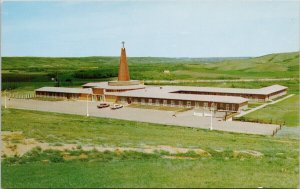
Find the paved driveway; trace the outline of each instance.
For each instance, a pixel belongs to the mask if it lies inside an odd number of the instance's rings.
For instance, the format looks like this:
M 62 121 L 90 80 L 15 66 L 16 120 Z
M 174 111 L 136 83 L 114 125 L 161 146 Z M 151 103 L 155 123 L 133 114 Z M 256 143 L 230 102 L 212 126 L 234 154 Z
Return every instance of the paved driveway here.
M 95 106 L 99 103 L 93 102 L 89 102 L 89 108 L 88 108 L 90 116 L 101 117 L 113 118 L 127 120 L 146 122 L 180 126 L 206 129 L 210 129 L 210 117 L 203 117 L 193 116 L 193 110 L 176 114 L 176 117 L 172 116 L 173 112 L 168 111 L 164 111 L 144 109 L 133 108 L 125 107 L 121 109 L 116 110 L 112 110 L 109 108 L 99 109 Z M 8 108 L 26 109 L 33 110 L 53 112 L 72 114 L 82 115 L 86 115 L 87 108 L 86 101 L 43 101 L 23 99 L 10 99 L 7 104 L 8 104 Z M 213 119 L 213 129 L 216 130 L 250 134 L 271 135 L 280 127 L 278 125 L 264 124 L 252 123 L 248 122 L 230 121 L 218 121 L 217 119 Z

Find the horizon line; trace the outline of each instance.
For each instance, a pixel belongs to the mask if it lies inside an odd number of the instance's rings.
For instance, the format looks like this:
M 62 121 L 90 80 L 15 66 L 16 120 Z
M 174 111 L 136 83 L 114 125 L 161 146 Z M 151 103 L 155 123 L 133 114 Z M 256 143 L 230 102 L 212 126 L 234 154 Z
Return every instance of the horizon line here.
M 180 59 L 187 58 L 194 59 L 217 58 L 253 58 L 258 57 L 275 54 L 281 54 L 292 53 L 296 53 L 296 52 L 300 53 L 300 50 L 297 51 L 279 52 L 270 53 L 256 56 L 218 56 L 200 57 L 185 57 L 183 56 L 179 57 L 175 57 L 169 56 L 171 57 L 165 56 L 126 56 L 129 58 L 176 58 Z M 27 57 L 46 58 L 79 58 L 96 57 L 119 57 L 118 55 L 116 56 L 104 55 L 100 55 L 82 56 L 37 56 L 27 55 L 25 56 L 1 56 L 1 58 L 12 57 Z

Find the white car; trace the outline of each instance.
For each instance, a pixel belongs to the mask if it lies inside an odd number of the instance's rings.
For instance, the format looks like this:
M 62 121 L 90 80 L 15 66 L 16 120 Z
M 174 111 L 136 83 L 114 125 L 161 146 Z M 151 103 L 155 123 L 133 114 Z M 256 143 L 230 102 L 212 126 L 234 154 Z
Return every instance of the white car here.
M 113 104 L 110 108 L 113 110 L 123 108 L 123 105 L 119 104 Z

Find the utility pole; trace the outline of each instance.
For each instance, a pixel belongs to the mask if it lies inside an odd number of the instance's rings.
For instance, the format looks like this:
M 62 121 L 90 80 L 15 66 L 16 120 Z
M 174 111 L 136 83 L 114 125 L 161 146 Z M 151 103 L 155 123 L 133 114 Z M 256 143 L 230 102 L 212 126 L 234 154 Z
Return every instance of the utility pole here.
M 213 130 L 212 120 L 213 118 L 213 112 L 211 107 L 211 117 L 210 130 Z
M 87 93 L 87 101 L 85 102 L 87 102 L 86 106 L 87 104 L 86 115 L 88 118 L 89 114 L 89 110 L 88 103 L 88 99 L 89 95 Z
M 4 103 L 5 110 L 7 107 L 7 93 L 5 89 L 4 94 L 5 92 L 5 97 L 4 101 L 5 105 Z

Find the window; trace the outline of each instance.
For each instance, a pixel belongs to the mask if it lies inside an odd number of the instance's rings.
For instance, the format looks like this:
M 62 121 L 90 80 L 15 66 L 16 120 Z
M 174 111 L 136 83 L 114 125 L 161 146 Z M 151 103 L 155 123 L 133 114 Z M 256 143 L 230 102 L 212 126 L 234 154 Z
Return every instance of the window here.
M 203 104 L 204 109 L 207 109 L 208 105 L 208 102 L 204 102 L 204 106 Z
M 175 105 L 175 101 L 173 100 L 171 100 L 171 107 L 174 107 Z
M 232 104 L 232 110 L 235 111 L 235 106 L 236 105 Z
M 184 102 L 180 101 L 178 102 L 180 107 L 183 107 L 183 103 Z
M 156 102 L 156 106 L 159 106 L 160 104 L 159 99 L 155 99 L 157 100 L 154 102 Z
M 163 106 L 167 106 L 167 100 L 163 100 Z
M 191 106 L 191 101 L 187 101 L 187 107 L 190 108 Z
M 152 99 L 149 99 L 148 102 L 149 105 L 152 105 Z
M 215 103 L 211 103 L 211 109 L 214 110 L 215 110 L 216 106 L 216 104 Z
M 229 104 L 226 104 L 226 110 L 229 110 Z
M 141 100 L 141 104 L 144 105 L 145 103 L 145 99 L 142 98 Z
M 199 108 L 199 102 L 195 102 L 195 108 Z

